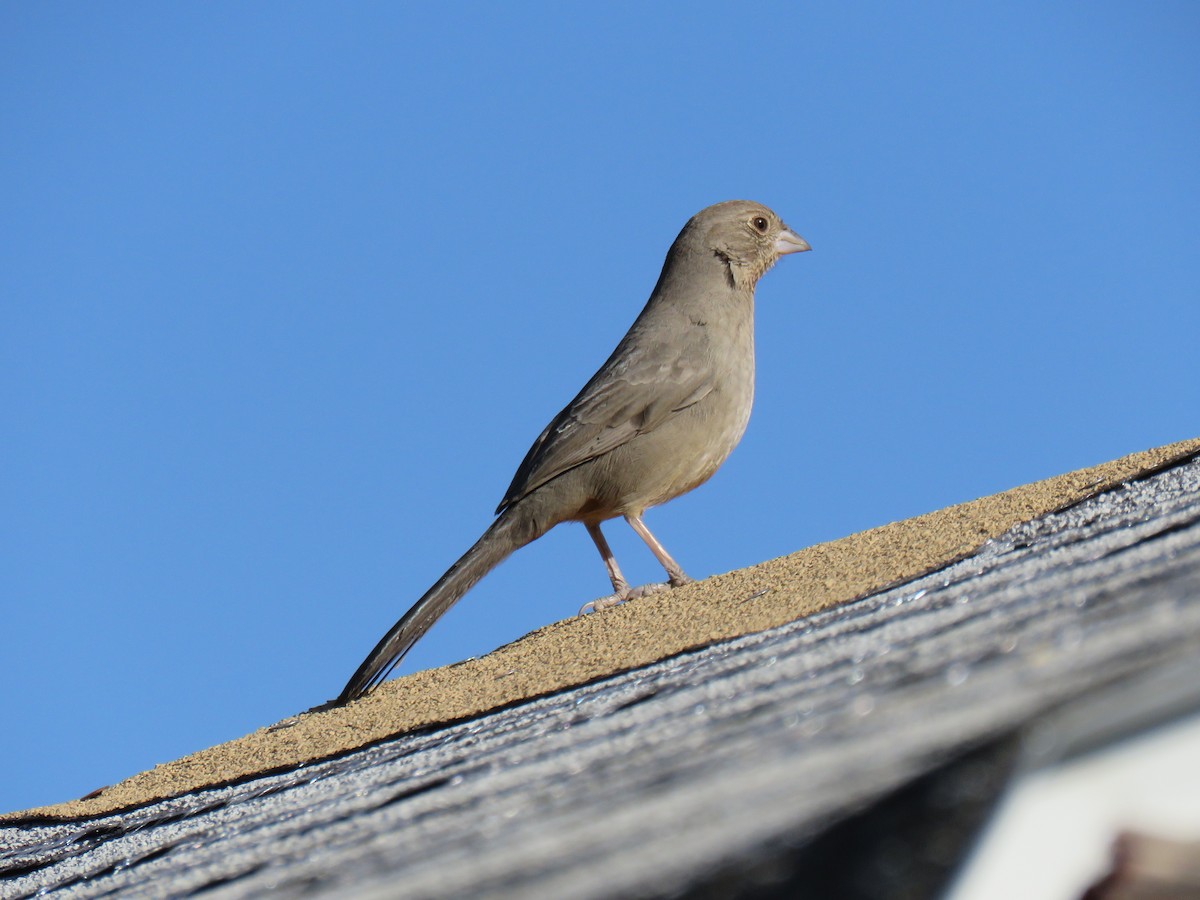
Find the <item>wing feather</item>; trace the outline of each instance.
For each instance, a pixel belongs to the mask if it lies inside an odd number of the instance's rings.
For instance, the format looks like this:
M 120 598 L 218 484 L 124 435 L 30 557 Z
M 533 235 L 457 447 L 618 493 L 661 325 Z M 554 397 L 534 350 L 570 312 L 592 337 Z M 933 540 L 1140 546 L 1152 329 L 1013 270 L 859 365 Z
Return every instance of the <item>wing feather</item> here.
M 647 344 L 636 339 L 636 324 L 607 361 L 566 408 L 555 417 L 530 448 L 497 510 L 499 512 L 566 471 L 622 446 L 640 434 L 653 431 L 676 414 L 700 401 L 715 388 L 714 374 L 710 365 L 706 330 L 701 323 L 690 323 L 682 332 L 673 334 L 671 340 Z M 637 342 L 637 352 L 625 354 L 626 344 Z

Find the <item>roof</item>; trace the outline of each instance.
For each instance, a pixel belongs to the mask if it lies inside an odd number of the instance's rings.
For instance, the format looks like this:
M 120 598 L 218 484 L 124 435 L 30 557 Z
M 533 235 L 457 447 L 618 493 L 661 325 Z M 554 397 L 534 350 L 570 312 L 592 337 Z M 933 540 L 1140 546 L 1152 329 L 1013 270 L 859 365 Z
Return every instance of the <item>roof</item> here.
M 72 884 L 79 897 L 122 892 L 254 896 L 263 893 L 374 896 L 654 896 L 758 885 L 801 877 L 812 887 L 831 846 L 859 845 L 896 801 L 940 773 L 976 771 L 974 778 L 942 778 L 939 816 L 918 816 L 897 833 L 922 838 L 923 853 L 900 853 L 912 863 L 939 845 L 953 861 L 1020 756 L 1021 735 L 1068 704 L 1181 667 L 1190 674 L 1169 683 L 1194 684 L 1200 635 L 1200 443 L 1194 440 L 902 522 L 607 612 L 559 623 L 479 660 L 399 679 L 352 707 L 304 715 L 133 779 L 90 800 L 11 816 L 0 825 L 0 889 L 7 898 Z M 1159 691 L 1138 709 L 1148 716 L 1175 714 L 1198 698 Z M 944 879 L 950 862 L 925 866 L 929 879 Z M 939 841 L 925 833 L 933 820 L 946 823 Z

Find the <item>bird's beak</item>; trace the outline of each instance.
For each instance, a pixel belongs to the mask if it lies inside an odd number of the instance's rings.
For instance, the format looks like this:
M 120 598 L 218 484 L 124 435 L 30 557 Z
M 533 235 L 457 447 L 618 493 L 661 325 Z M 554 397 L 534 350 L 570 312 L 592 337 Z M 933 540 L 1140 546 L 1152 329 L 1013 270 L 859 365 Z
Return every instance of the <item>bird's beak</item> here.
M 784 229 L 777 237 L 773 246 L 776 253 L 782 255 L 811 250 L 811 247 L 807 241 L 798 235 L 788 229 Z

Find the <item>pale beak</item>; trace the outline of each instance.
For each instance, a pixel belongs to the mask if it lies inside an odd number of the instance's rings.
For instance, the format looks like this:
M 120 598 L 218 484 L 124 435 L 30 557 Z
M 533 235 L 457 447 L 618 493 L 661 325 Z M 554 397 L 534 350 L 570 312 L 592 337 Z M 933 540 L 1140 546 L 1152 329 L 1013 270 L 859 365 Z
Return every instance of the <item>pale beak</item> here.
M 811 247 L 807 241 L 798 235 L 788 229 L 784 229 L 777 237 L 774 243 L 773 248 L 777 254 L 782 255 L 811 250 Z

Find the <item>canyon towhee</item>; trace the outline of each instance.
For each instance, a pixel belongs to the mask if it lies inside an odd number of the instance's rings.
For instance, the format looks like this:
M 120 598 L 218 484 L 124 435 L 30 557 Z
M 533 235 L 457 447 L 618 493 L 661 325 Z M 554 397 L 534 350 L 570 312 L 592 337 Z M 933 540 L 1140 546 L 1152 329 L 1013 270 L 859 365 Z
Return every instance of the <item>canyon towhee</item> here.
M 751 410 L 754 385 L 753 308 L 756 282 L 782 255 L 811 249 L 771 211 L 758 203 L 736 200 L 709 206 L 690 219 L 671 246 L 657 283 L 644 309 L 606 362 L 565 409 L 555 417 L 530 448 L 498 508 L 498 517 L 481 537 L 388 632 L 353 675 L 336 702 L 343 703 L 361 697 L 377 685 L 432 624 L 499 562 L 561 522 L 583 522 L 604 559 L 615 593 L 592 604 L 599 609 L 667 586 L 628 586 L 600 529 L 600 522 L 622 515 L 665 568 L 671 587 L 691 581 L 642 522 L 643 512 L 699 486 L 715 472 L 743 435 Z

